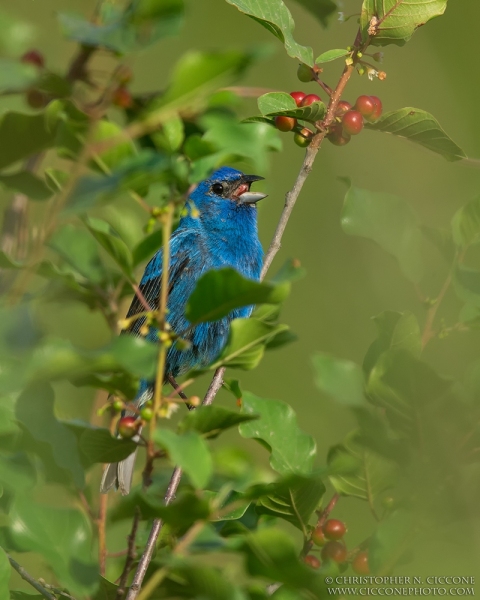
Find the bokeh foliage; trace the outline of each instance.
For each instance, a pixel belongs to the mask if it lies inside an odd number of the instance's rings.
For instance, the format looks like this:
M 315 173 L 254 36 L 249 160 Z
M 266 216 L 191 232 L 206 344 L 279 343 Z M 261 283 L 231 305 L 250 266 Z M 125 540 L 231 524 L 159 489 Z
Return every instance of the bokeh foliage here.
M 478 550 L 479 365 L 476 359 L 480 301 L 478 249 L 480 214 L 475 170 L 467 173 L 464 188 L 450 184 L 442 219 L 405 199 L 409 179 L 419 181 L 423 194 L 438 194 L 441 168 L 462 170 L 467 154 L 448 136 L 463 127 L 416 108 L 426 82 L 410 63 L 412 55 L 384 50 L 389 77 L 382 85 L 390 102 L 389 111 L 366 133 L 379 153 L 358 167 L 354 150 L 322 148 L 292 227 L 282 259 L 299 254 L 308 274 L 291 259 L 266 283 L 247 282 L 228 269 L 204 276 L 190 300 L 187 314 L 194 323 L 221 317 L 235 306 L 258 305 L 252 319 L 234 321 L 228 345 L 205 373 L 192 373 L 195 393 L 202 394 L 214 369 L 221 365 L 245 371 L 228 380 L 220 406 L 203 407 L 185 416 L 182 406 L 171 420 L 162 419 L 154 438 L 162 453 L 147 491 L 138 484 L 128 498 L 110 497 L 106 525 L 109 556 L 105 577 L 99 578 L 97 526 L 99 463 L 121 460 L 133 450 L 134 442 L 111 437 L 109 408 L 98 415 L 110 392 L 127 401 L 133 397 L 139 378 L 154 376 L 158 346 L 145 340 L 116 335 L 145 262 L 162 244 L 160 224 L 167 201 L 175 201 L 177 219 L 190 188 L 223 163 L 269 176 L 269 188 L 279 196 L 292 186 L 299 164 L 287 137 L 283 154 L 278 132 L 271 126 L 274 115 L 291 115 L 311 123 L 324 117 L 325 103 L 298 110 L 289 95 L 276 90 L 301 86 L 293 79 L 298 60 L 312 66 L 316 54 L 353 43 L 357 17 L 333 26 L 337 5 L 331 0 L 298 2 L 227 0 L 253 21 L 244 31 L 246 18 L 229 6 L 208 5 L 222 17 L 222 34 L 211 35 L 209 20 L 199 19 L 206 32 L 191 40 L 192 6 L 179 0 L 141 0 L 133 3 L 99 2 L 90 15 L 83 3 L 76 14 L 59 5 L 52 53 L 67 38 L 74 59 L 53 62 L 40 70 L 17 60 L 28 46 L 29 20 L 13 9 L 0 13 L 5 30 L 0 86 L 0 183 L 6 208 L 15 194 L 28 197 L 28 208 L 0 258 L 4 299 L 0 324 L 2 362 L 0 420 L 1 546 L 58 595 L 63 588 L 78 598 L 114 599 L 128 532 L 137 509 L 142 516 L 136 544 L 141 553 L 152 518 L 162 517 L 166 525 L 145 582 L 161 573 L 153 598 L 267 598 L 266 584 L 282 583 L 274 598 L 325 598 L 325 575 L 340 573 L 328 560 L 316 572 L 299 560 L 301 549 L 332 492 L 341 494 L 337 509 L 349 526 L 348 548 L 368 547 L 372 573 L 475 575 L 470 559 Z M 403 45 L 420 25 L 444 12 L 447 1 L 425 2 L 425 10 L 412 13 L 392 1 L 356 4 L 364 41 L 371 25 L 372 45 Z M 282 58 L 259 44 L 230 43 L 236 29 L 267 39 L 270 32 L 285 46 L 290 77 L 268 68 L 268 61 L 283 66 Z M 33 590 L 18 578 L 1 554 L 0 583 L 16 599 Z M 166 508 L 162 500 L 172 465 L 180 465 L 186 475 L 176 500 Z M 410 145 L 411 162 L 378 131 L 409 139 L 439 155 L 433 158 Z M 403 108 L 387 87 L 395 75 L 408 84 Z M 324 71 L 334 85 L 348 49 Z M 273 230 L 277 208 L 262 209 L 261 226 Z M 114 99 L 117 89 L 134 90 L 125 107 Z M 170 59 L 157 77 L 156 46 Z M 344 198 L 343 209 L 328 203 L 328 194 Z M 141 83 L 124 83 L 130 68 Z M 364 88 L 373 84 L 359 77 L 351 85 Z M 421 57 L 430 50 L 420 43 L 414 49 Z M 300 340 L 296 338 L 282 321 L 292 322 Z M 414 36 L 410 45 L 427 33 L 431 24 Z M 176 551 L 183 539 L 190 539 L 185 552 Z M 258 95 L 258 109 L 247 98 Z M 375 333 L 366 320 L 374 315 Z

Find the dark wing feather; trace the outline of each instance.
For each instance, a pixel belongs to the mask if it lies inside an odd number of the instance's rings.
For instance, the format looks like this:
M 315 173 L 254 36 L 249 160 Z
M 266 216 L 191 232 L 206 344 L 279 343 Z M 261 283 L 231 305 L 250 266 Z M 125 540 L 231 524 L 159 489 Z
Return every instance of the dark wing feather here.
M 143 282 L 145 275 L 140 284 L 139 288 L 148 304 L 149 304 L 152 310 L 158 309 L 162 277 L 162 273 L 160 271 L 157 276 L 149 277 Z M 170 267 L 169 278 L 169 288 L 168 293 L 170 294 L 176 282 L 184 269 L 188 267 L 190 261 L 189 255 L 185 249 L 181 249 L 173 253 Z M 137 296 L 135 294 L 127 314 L 127 318 L 142 312 L 145 312 L 145 308 Z M 141 318 L 134 321 L 130 327 L 125 330 L 136 335 L 140 335 L 140 330 L 146 318 Z M 172 247 L 174 239 L 172 236 Z M 146 272 L 149 270 L 147 265 Z

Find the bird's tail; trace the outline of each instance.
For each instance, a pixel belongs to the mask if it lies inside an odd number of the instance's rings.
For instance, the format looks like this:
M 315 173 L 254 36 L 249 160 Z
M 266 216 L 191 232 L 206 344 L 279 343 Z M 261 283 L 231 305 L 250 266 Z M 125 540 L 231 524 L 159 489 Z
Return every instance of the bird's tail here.
M 131 488 L 135 463 L 136 459 L 137 451 L 137 450 L 122 461 L 106 465 L 102 478 L 100 486 L 100 493 L 106 493 L 113 487 L 120 490 L 122 495 L 128 495 Z
M 120 490 L 122 495 L 128 495 L 131 488 L 135 463 L 138 447 L 134 452 L 125 459 L 119 462 L 106 465 L 101 481 L 100 488 L 100 493 L 106 493 L 114 487 Z M 146 403 L 153 395 L 153 387 L 143 379 L 140 385 L 140 389 L 134 402 L 139 407 Z M 138 442 L 140 438 L 141 428 L 140 428 L 137 435 L 132 438 L 133 441 Z M 127 411 L 121 416 L 133 416 L 135 414 Z

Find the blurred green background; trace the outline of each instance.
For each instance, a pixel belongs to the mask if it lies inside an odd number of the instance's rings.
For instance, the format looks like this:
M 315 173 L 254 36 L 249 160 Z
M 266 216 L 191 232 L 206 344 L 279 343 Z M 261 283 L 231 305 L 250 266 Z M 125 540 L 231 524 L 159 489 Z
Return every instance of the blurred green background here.
M 420 147 L 377 132 L 365 131 L 342 149 L 325 142 L 295 208 L 272 272 L 288 257 L 298 258 L 308 275 L 295 285 L 281 317 L 298 337 L 298 341 L 266 355 L 260 367 L 253 372 L 237 373 L 244 388 L 264 397 L 284 399 L 296 410 L 300 426 L 316 438 L 320 466 L 329 448 L 356 426 L 350 413 L 320 394 L 314 385 L 311 355 L 319 350 L 360 363 L 376 333 L 371 318 L 384 310 L 412 311 L 423 325 L 426 312 L 413 288 L 400 271 L 395 260 L 368 240 L 344 235 L 339 224 L 345 185 L 338 177 L 349 177 L 355 186 L 401 195 L 415 208 L 424 224 L 446 228 L 457 208 L 478 194 L 480 170 L 450 162 Z M 386 111 L 409 105 L 429 111 L 438 119 L 448 134 L 472 157 L 480 157 L 480 137 L 477 30 L 480 19 L 480 3 L 450 1 L 446 14 L 422 27 L 404 48 L 390 46 L 384 49 L 387 78 L 382 82 L 354 75 L 344 97 L 353 102 L 358 94 L 378 94 Z M 302 84 L 296 78 L 297 64 L 264 29 L 221 0 L 188 1 L 186 20 L 180 36 L 164 39 L 130 61 L 135 75 L 131 86 L 134 93 L 162 88 L 176 59 L 188 49 L 248 48 L 262 43 L 270 45 L 272 53 L 249 70 L 241 85 L 286 91 L 299 90 L 317 93 L 316 83 Z M 50 68 L 64 71 L 77 45 L 62 38 L 55 12 L 67 9 L 89 15 L 96 4 L 89 0 L 19 0 L 2 4 L 1 13 L 24 23 L 23 42 L 3 42 L 3 52 L 12 57 L 33 46 L 43 50 Z M 259 207 L 260 238 L 267 249 L 286 195 L 296 177 L 305 152 L 294 145 L 291 136 L 283 133 L 284 151 L 272 154 L 266 184 L 269 197 Z M 480 524 L 477 517 L 477 547 L 428 542 L 418 548 L 420 573 L 405 564 L 397 572 L 412 575 L 455 574 L 480 576 Z M 60 308 L 56 303 L 41 318 L 56 333 L 88 348 L 103 345 L 110 335 L 99 316 L 73 304 Z M 479 333 L 469 332 L 431 341 L 423 357 L 447 377 L 461 378 L 480 352 Z M 334 20 L 326 31 L 297 4 L 289 2 L 296 24 L 296 38 L 300 43 L 313 46 L 315 56 L 328 49 L 352 44 L 357 26 L 355 17 L 344 23 Z M 360 541 L 371 528 L 371 516 L 360 501 L 341 500 L 335 514 L 349 524 L 348 544 Z M 89 416 L 94 396 L 92 390 L 78 389 L 65 383 L 57 386 L 63 392 L 57 409 L 62 417 Z M 432 249 L 431 268 L 420 285 L 427 296 L 436 297 L 448 269 Z M 141 236 L 141 214 L 124 202 L 122 229 L 135 239 Z M 461 304 L 450 289 L 438 314 L 450 325 L 456 322 Z M 242 445 L 267 465 L 266 453 L 254 442 L 230 433 L 217 443 Z M 29 110 L 21 97 L 0 98 L 0 112 L 10 109 Z M 341 62 L 326 65 L 324 79 L 333 87 L 339 75 Z M 112 59 L 100 52 L 93 62 L 93 70 L 106 69 Z M 360 0 L 343 0 L 345 16 L 359 11 Z M 257 113 L 254 99 L 244 101 L 240 111 L 246 116 Z M 11 194 L 0 191 L 0 208 L 7 207 Z M 205 377 L 194 385 L 200 396 L 209 382 Z M 234 401 L 224 392 L 218 398 L 226 406 Z

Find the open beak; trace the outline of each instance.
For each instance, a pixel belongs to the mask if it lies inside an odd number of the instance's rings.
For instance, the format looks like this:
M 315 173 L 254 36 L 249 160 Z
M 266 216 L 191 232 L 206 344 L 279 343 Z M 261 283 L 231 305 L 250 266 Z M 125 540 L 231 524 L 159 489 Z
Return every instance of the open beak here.
M 250 192 L 250 184 L 256 181 L 263 180 L 264 178 L 259 176 L 253 175 L 243 175 L 241 182 L 236 191 L 235 194 L 239 201 L 246 204 L 254 204 L 259 201 L 267 197 L 267 195 L 259 192 Z

